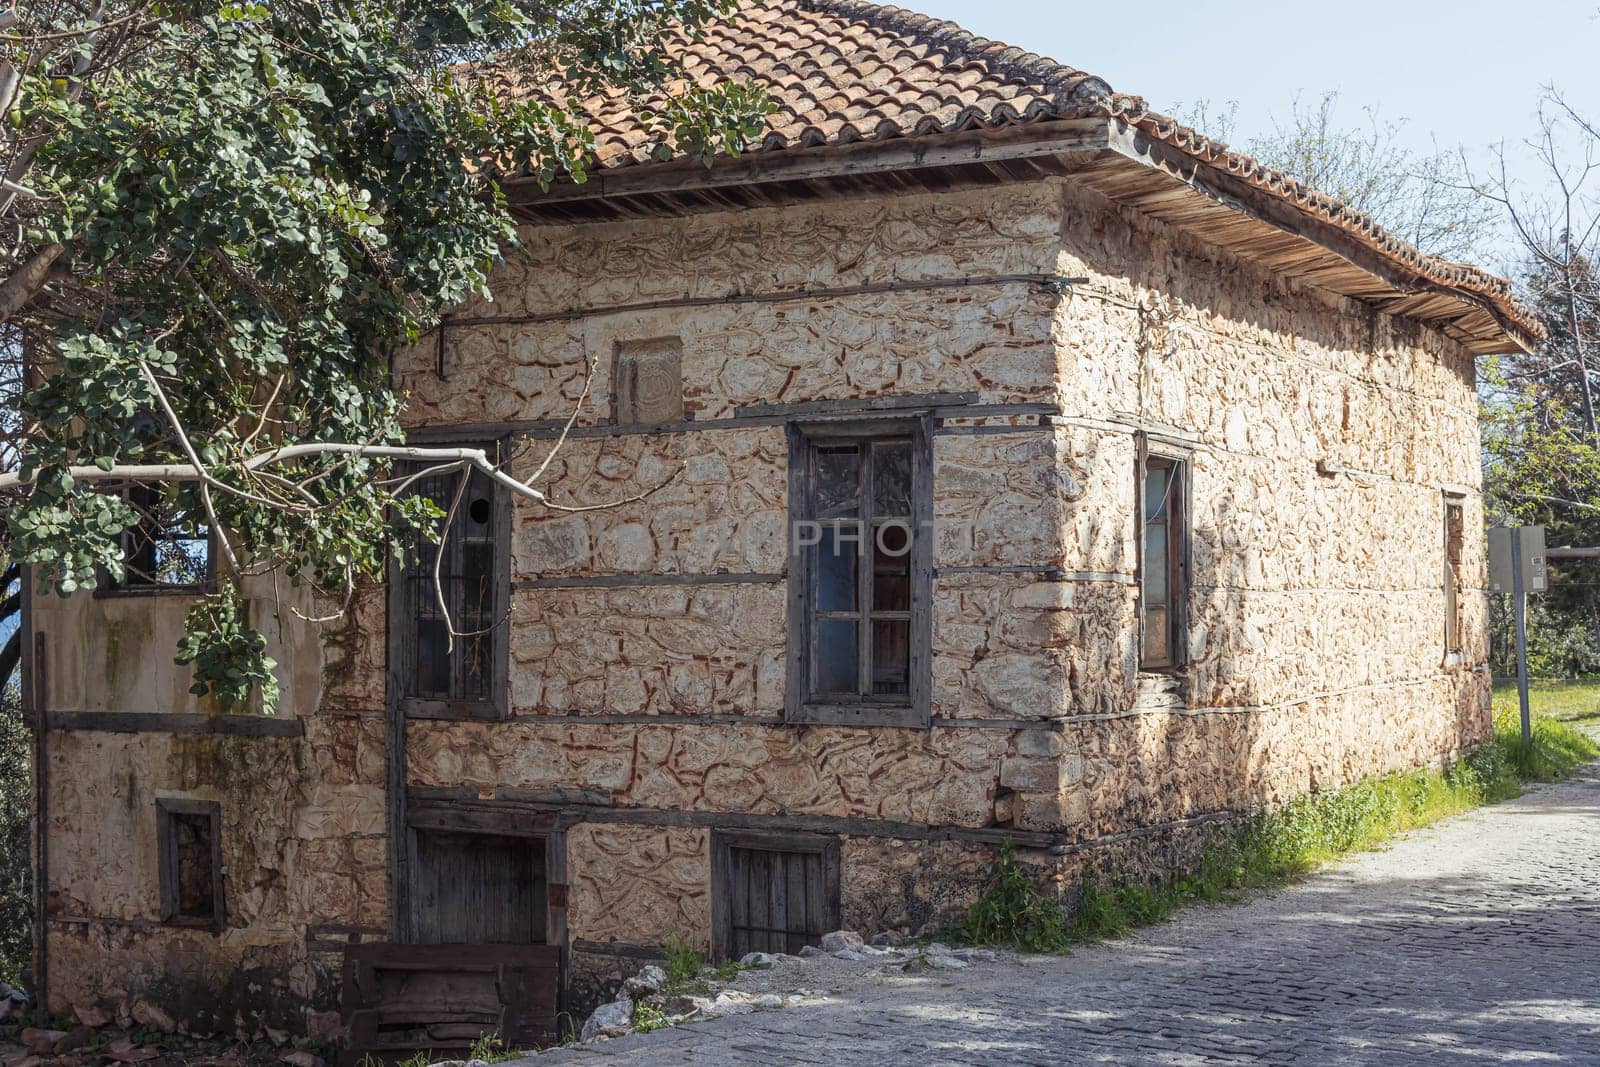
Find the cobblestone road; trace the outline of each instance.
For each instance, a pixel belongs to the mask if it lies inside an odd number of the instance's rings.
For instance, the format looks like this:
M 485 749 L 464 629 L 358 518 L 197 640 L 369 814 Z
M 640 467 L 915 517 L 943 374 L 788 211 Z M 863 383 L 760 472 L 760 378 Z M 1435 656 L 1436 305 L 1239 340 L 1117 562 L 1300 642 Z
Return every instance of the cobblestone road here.
M 702 1023 L 539 1056 L 528 1067 L 637 1065 L 908 1064 L 1308 1064 L 1517 1063 L 1600 1064 L 1600 778 L 1591 767 L 1586 776 L 1441 825 L 1316 876 L 1300 886 L 1233 907 L 1196 908 L 1143 936 L 1060 959 L 1012 958 L 928 977 L 870 980 L 823 1003 Z

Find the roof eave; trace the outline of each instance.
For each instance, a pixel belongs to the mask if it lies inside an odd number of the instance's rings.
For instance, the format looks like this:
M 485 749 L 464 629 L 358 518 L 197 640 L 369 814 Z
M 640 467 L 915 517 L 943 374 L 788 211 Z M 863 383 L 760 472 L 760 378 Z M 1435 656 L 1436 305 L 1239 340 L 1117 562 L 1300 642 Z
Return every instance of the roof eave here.
M 1538 336 L 1489 294 L 1427 278 L 1409 265 L 1289 199 L 1261 189 L 1118 117 L 1096 114 L 913 137 L 905 136 L 805 148 L 771 148 L 718 158 L 709 166 L 691 158 L 597 169 L 585 182 L 562 181 L 543 189 L 531 179 L 511 180 L 504 184 L 509 207 L 528 216 L 554 208 L 579 207 L 586 202 L 624 202 L 694 193 L 725 196 L 740 189 L 812 182 L 836 183 L 894 172 L 924 171 L 1047 157 L 1077 160 L 1111 158 L 1159 173 L 1213 203 L 1331 254 L 1378 282 L 1390 292 L 1372 304 L 1424 293 L 1449 298 L 1464 314 L 1444 318 L 1392 312 L 1442 328 L 1476 355 L 1532 350 Z

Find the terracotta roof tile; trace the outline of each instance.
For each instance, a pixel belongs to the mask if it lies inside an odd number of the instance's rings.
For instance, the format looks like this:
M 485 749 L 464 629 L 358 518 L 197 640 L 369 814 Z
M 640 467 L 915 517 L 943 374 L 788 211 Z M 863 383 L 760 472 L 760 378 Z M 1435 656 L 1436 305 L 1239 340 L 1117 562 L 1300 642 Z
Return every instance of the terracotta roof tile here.
M 1495 309 L 1497 317 L 1536 337 L 1541 331 L 1531 315 L 1513 298 L 1508 282 L 1476 268 L 1421 253 L 1354 209 L 1146 107 L 1143 98 L 1116 92 L 1101 78 L 1031 52 L 970 34 L 954 23 L 865 0 L 748 0 L 729 19 L 706 27 L 697 41 L 680 34 L 664 43 L 697 85 L 710 87 L 733 78 L 763 85 L 776 106 L 752 150 L 766 152 L 1041 122 L 1065 118 L 1101 117 L 1120 120 L 1175 149 L 1234 176 L 1351 235 L 1387 259 L 1438 289 Z M 645 132 L 634 113 L 614 97 L 593 97 L 583 102 L 597 140 L 599 171 L 651 164 Z

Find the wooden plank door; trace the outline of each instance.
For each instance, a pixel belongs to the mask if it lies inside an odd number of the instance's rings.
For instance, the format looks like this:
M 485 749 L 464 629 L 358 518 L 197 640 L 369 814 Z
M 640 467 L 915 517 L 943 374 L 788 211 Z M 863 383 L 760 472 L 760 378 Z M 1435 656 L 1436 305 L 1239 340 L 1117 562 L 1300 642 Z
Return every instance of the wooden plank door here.
M 738 958 L 750 952 L 798 953 L 804 946 L 818 944 L 823 934 L 839 926 L 838 840 L 814 835 L 782 835 L 716 832 L 713 838 L 714 918 L 713 951 L 720 958 Z

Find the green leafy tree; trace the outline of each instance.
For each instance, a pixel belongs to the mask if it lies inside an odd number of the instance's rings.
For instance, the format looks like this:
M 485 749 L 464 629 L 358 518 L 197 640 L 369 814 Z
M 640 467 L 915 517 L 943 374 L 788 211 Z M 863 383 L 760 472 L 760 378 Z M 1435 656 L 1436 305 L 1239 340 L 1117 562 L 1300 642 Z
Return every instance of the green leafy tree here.
M 35 377 L 21 396 L 7 472 L 9 562 L 30 564 L 44 588 L 64 595 L 125 568 L 120 536 L 138 517 L 120 489 L 131 482 L 159 486 L 165 507 L 204 520 L 218 540 L 224 588 L 190 615 L 180 659 L 194 665 L 196 690 L 233 705 L 252 688 L 274 703 L 264 640 L 242 622 L 232 581 L 251 572 L 280 571 L 337 599 L 382 570 L 403 528 L 436 523 L 438 508 L 397 494 L 396 458 L 424 460 L 440 470 L 480 470 L 512 492 L 549 504 L 537 486 L 509 478 L 479 449 L 401 447 L 400 405 L 387 373 L 389 355 L 427 330 L 447 307 L 486 289 L 491 266 L 517 239 L 500 187 L 508 175 L 583 179 L 594 148 L 576 101 L 600 93 L 626 101 L 649 123 L 659 156 L 738 152 L 767 109 L 762 94 L 743 85 L 693 86 L 654 47 L 665 34 L 691 34 L 732 9 L 730 0 L 306 0 L 83 3 L 45 0 L 7 13 L 0 78 L 3 154 L 0 321 L 26 344 Z
M 1499 205 L 1520 252 L 1519 288 L 1544 327 L 1545 339 L 1531 352 L 1502 356 L 1482 367 L 1485 492 L 1491 521 L 1545 526 L 1548 545 L 1600 546 L 1600 432 L 1596 412 L 1596 386 L 1600 376 L 1600 225 L 1595 182 L 1600 179 L 1600 131 L 1553 89 L 1540 101 L 1534 133 L 1515 149 L 1500 148 L 1500 166 L 1478 185 L 1487 202 Z M 1529 617 L 1531 662 L 1535 669 L 1560 674 L 1590 673 L 1600 668 L 1600 562 L 1565 561 L 1553 567 L 1550 591 L 1538 597 Z M 1532 191 L 1512 180 L 1507 159 L 1512 150 L 1527 156 L 1531 172 L 1544 175 L 1540 187 Z M 1496 664 L 1508 671 L 1512 657 L 1505 606 L 1496 604 Z

